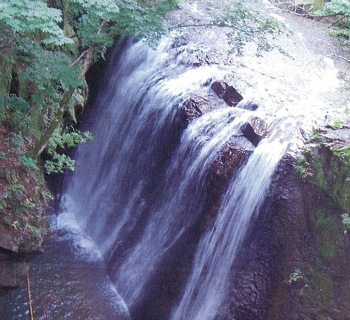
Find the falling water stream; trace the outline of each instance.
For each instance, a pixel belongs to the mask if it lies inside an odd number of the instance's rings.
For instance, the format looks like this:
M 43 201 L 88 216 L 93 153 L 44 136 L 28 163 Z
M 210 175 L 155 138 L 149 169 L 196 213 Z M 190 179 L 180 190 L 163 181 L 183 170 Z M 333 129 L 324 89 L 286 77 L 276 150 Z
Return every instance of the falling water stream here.
M 194 93 L 200 92 L 208 94 L 213 79 L 221 79 L 228 72 L 215 65 L 190 67 L 186 60 L 190 49 L 185 46 L 178 50 L 169 39 L 164 39 L 156 50 L 148 49 L 143 43 L 123 40 L 110 60 L 107 77 L 97 97 L 93 111 L 85 120 L 83 128 L 93 132 L 94 140 L 80 146 L 77 151 L 75 173 L 66 177 L 59 213 L 51 217 L 56 236 L 46 245 L 46 253 L 32 262 L 33 303 L 39 319 L 130 319 L 130 314 L 135 319 L 209 320 L 222 318 L 218 311 L 226 298 L 236 256 L 251 222 L 256 216 L 268 190 L 271 178 L 280 159 L 288 151 L 292 141 L 299 137 L 300 115 L 295 116 L 265 117 L 270 133 L 255 147 L 242 136 L 241 126 L 258 115 L 263 118 L 265 112 L 228 107 L 222 100 L 217 108 L 195 119 L 186 126 L 179 117 L 181 106 Z M 210 224 L 203 223 L 208 213 L 209 185 L 212 166 L 222 150 L 233 141 L 246 151 L 247 156 L 237 173 L 233 175 L 220 199 L 218 209 Z M 26 289 L 12 291 L 7 297 L 9 302 L 4 308 L 4 319 L 28 319 Z M 169 295 L 154 304 L 150 299 L 164 295 L 165 291 Z
M 218 215 L 213 228 L 204 235 L 199 244 L 195 257 L 192 273 L 180 302 L 171 319 L 191 319 L 195 320 L 206 319 L 216 319 L 218 311 L 227 294 L 227 287 L 236 253 L 244 238 L 245 233 L 254 214 L 257 213 L 262 203 L 276 165 L 286 150 L 287 144 L 276 141 L 261 143 L 249 159 L 247 164 L 241 169 L 237 177 L 232 180 L 222 200 Z

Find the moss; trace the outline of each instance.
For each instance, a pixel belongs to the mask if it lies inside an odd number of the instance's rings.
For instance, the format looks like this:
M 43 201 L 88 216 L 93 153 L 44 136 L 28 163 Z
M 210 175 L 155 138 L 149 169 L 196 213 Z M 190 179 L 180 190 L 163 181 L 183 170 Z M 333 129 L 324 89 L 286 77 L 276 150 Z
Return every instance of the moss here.
M 305 319 L 309 316 L 312 320 L 316 315 L 318 319 L 327 319 L 334 316 L 334 310 L 340 309 L 336 300 L 337 284 L 340 280 L 336 278 L 338 272 L 341 248 L 343 244 L 343 234 L 339 232 L 341 221 L 337 217 L 337 210 L 333 209 L 335 204 L 332 199 L 325 197 L 322 203 L 318 203 L 310 212 L 311 221 L 310 231 L 313 235 L 315 246 L 314 248 L 308 248 L 306 253 L 310 255 L 301 267 L 305 275 L 303 278 L 304 286 L 297 291 L 300 296 L 299 300 L 293 303 L 300 303 L 296 307 L 299 312 L 299 317 Z M 350 280 L 344 276 L 344 282 L 342 286 L 349 287 L 350 283 L 346 284 Z
M 31 113 L 30 118 L 29 126 L 29 130 L 33 135 L 35 138 L 39 140 L 42 134 L 42 130 L 41 130 L 44 120 L 43 122 L 43 117 L 42 110 L 39 110 L 39 108 L 34 108 Z
M 305 150 L 304 155 L 309 165 L 310 174 L 308 175 L 309 181 L 316 184 L 330 196 L 333 202 L 345 212 L 350 212 L 350 162 L 346 155 L 346 151 L 343 152 L 341 148 L 332 148 L 321 144 Z
M 297 283 L 289 285 L 291 309 L 290 310 L 293 315 L 291 319 L 295 320 L 304 319 L 323 319 L 327 319 L 331 314 L 331 312 L 334 308 L 333 294 L 334 286 L 332 277 L 327 272 L 326 267 L 321 263 L 322 259 L 317 259 L 317 262 L 311 266 L 306 263 L 302 264 L 305 272 L 302 280 Z
M 3 59 L 0 55 L 0 70 L 1 74 L 0 81 L 0 96 L 1 96 L 8 93 L 10 91 L 11 73 L 12 68 L 11 67 L 11 63 L 7 56 L 6 55 Z
M 334 237 L 334 232 L 335 220 L 331 215 L 327 214 L 325 208 L 314 210 L 313 214 L 313 218 L 315 227 L 317 247 L 322 258 L 327 261 L 331 261 L 335 256 L 336 244 Z
M 4 239 L 11 239 L 11 247 L 15 251 L 25 252 L 40 249 L 43 241 L 49 232 L 49 227 L 45 215 L 45 213 L 49 199 L 43 173 L 36 165 L 33 159 L 25 156 L 32 143 L 29 137 L 25 139 L 17 139 L 24 136 L 17 134 L 15 145 L 13 139 L 8 139 L 14 134 L 4 128 L 0 128 L 0 151 L 6 152 L 6 157 L 0 158 L 0 204 L 1 208 L 0 221 L 2 233 L 7 233 L 2 235 L 0 242 Z M 33 162 L 23 161 L 29 159 Z M 17 145 L 18 140 L 21 142 Z
M 316 179 L 319 186 L 323 189 L 324 189 L 327 187 L 326 180 L 323 170 L 324 166 L 324 158 L 319 156 L 318 161 L 315 161 L 314 166 L 314 167 L 316 170 Z
M 273 305 L 266 319 L 271 320 L 286 318 L 291 320 L 308 319 L 348 319 L 350 308 L 350 264 L 349 249 L 350 242 L 349 234 L 344 234 L 344 227 L 342 221 L 342 214 L 350 212 L 350 161 L 346 162 L 344 157 L 335 154 L 329 145 L 323 145 L 319 141 L 312 145 L 300 156 L 295 161 L 295 171 L 302 193 L 303 202 L 300 207 L 303 211 L 295 227 L 298 238 L 302 237 L 306 241 L 295 245 L 289 253 L 290 258 L 284 266 L 282 273 L 283 284 L 274 292 L 272 301 Z M 293 244 L 288 243 L 288 251 Z M 299 233 L 300 229 L 306 232 Z

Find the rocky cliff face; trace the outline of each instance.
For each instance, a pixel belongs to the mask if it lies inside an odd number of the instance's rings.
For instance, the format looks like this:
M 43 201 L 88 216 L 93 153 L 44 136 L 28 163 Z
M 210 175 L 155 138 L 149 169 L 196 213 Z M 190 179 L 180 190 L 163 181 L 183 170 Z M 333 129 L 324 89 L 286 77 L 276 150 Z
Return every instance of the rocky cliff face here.
M 347 319 L 350 309 L 350 238 L 342 223 L 341 215 L 344 211 L 340 197 L 336 196 L 345 185 L 337 185 L 349 176 L 347 170 L 339 170 L 343 166 L 329 148 L 319 144 L 313 144 L 304 155 L 285 155 L 277 168 L 267 197 L 256 219 L 251 225 L 248 235 L 244 242 L 234 268 L 227 301 L 220 312 L 221 319 L 264 319 L 268 320 L 291 319 Z M 165 257 L 163 271 L 158 273 L 156 278 L 150 280 L 149 287 L 153 288 L 146 294 L 148 298 L 136 307 L 133 313 L 134 319 L 166 319 L 184 284 L 189 271 L 187 262 L 193 258 L 195 245 L 204 231 L 211 227 L 219 205 L 221 196 L 229 182 L 266 134 L 267 126 L 258 116 L 241 126 L 241 133 L 223 149 L 212 164 L 207 183 L 208 187 L 208 195 L 205 207 L 205 213 L 189 232 L 185 234 L 169 257 Z M 239 103 L 243 98 L 231 85 L 220 80 L 213 81 L 207 94 L 193 96 L 179 107 L 175 120 L 180 131 L 196 118 L 213 109 L 219 98 L 232 107 L 232 115 L 241 108 L 254 111 L 259 107 L 253 103 Z M 224 98 L 224 91 L 235 92 L 227 102 Z M 334 172 L 338 172 L 335 179 Z
M 341 214 L 347 211 L 349 204 L 348 194 L 349 166 L 334 152 L 329 144 L 320 141 L 306 146 L 305 150 L 298 155 L 285 154 L 275 173 L 266 199 L 256 220 L 252 224 L 234 268 L 234 276 L 231 280 L 231 293 L 227 296 L 227 301 L 220 313 L 223 319 L 264 319 L 268 320 L 291 319 L 346 319 L 350 313 L 350 240 L 348 231 L 342 222 Z M 210 194 L 206 209 L 212 213 L 202 220 L 200 228 L 204 230 L 210 226 L 215 215 L 220 197 L 229 180 L 237 171 L 266 132 L 266 126 L 261 119 L 256 118 L 252 123 L 248 123 L 241 127 L 242 137 L 222 150 L 220 155 L 212 165 L 212 172 L 209 185 Z M 196 98 L 188 100 L 182 107 L 182 119 L 189 122 L 209 110 L 210 99 Z M 211 88 L 221 100 L 223 95 L 220 89 L 230 86 L 215 81 Z M 326 136 L 335 135 L 345 144 L 339 137 L 339 133 L 328 130 Z M 251 141 L 250 148 L 242 140 Z
M 324 167 L 315 169 L 308 179 L 303 181 L 295 171 L 296 163 L 292 156 L 286 155 L 281 162 L 276 172 L 267 198 L 257 220 L 252 227 L 243 247 L 236 268 L 237 275 L 232 280 L 232 294 L 228 299 L 227 307 L 230 315 L 229 319 L 336 319 L 347 319 L 350 311 L 349 293 L 350 289 L 350 239 L 341 222 L 342 207 L 330 193 L 335 186 L 330 183 L 326 189 L 320 187 L 313 177 L 337 171 L 339 167 L 330 167 L 331 162 L 327 162 Z M 319 161 L 327 155 L 329 161 L 333 157 L 328 148 L 316 147 L 318 154 L 313 156 L 313 161 Z
M 16 287 L 23 283 L 23 277 L 25 276 L 26 262 L 29 257 L 42 249 L 42 243 L 49 231 L 48 224 L 46 220 L 45 213 L 47 207 L 47 203 L 50 197 L 45 185 L 43 175 L 38 169 L 35 171 L 30 171 L 20 159 L 20 155 L 17 149 L 16 143 L 21 143 L 21 147 L 26 149 L 30 147 L 30 140 L 25 141 L 19 140 L 19 136 L 4 127 L 0 129 L 0 153 L 6 154 L 6 157 L 0 157 L 0 258 L 0 293 L 4 292 L 9 289 Z

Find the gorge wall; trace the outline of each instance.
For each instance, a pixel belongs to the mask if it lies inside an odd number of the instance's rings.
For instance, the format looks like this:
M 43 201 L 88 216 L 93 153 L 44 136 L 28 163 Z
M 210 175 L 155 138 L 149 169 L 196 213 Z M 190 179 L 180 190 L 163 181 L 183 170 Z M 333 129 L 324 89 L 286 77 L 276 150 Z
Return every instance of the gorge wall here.
M 311 179 L 307 181 L 302 181 L 295 171 L 295 158 L 286 155 L 282 160 L 275 174 L 268 197 L 265 202 L 258 219 L 246 240 L 237 266 L 238 272 L 233 283 L 232 303 L 234 319 L 347 319 L 349 311 L 349 236 L 342 225 L 340 216 L 342 212 L 341 205 L 334 200 L 331 195 L 323 190 Z M 331 169 L 326 165 L 323 169 L 328 173 Z M 323 156 L 319 155 L 314 160 Z

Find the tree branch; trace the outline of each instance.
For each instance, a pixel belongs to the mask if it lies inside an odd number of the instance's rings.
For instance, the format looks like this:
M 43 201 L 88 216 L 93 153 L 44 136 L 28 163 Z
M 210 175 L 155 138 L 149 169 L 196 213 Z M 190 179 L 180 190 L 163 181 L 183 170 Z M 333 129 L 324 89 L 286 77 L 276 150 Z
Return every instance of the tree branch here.
M 82 78 L 83 78 L 89 69 L 91 65 L 92 59 L 95 52 L 96 48 L 97 47 L 93 46 L 88 49 L 84 51 L 84 61 L 79 77 Z M 103 20 L 97 33 L 99 35 L 101 34 L 107 22 L 106 20 Z
M 55 130 L 61 122 L 63 114 L 64 114 L 65 107 L 68 102 L 72 96 L 75 90 L 73 87 L 70 87 L 61 100 L 59 106 L 59 110 L 55 118 L 50 124 L 42 136 L 37 144 L 34 148 L 33 152 L 36 157 L 39 157 L 46 147 L 48 142 L 52 135 Z
M 345 58 L 346 57 L 339 56 L 339 58 L 340 58 L 346 61 L 346 62 L 350 63 L 350 60 Z
M 342 21 L 342 20 L 346 18 L 346 16 L 342 16 L 342 17 L 335 21 L 327 27 L 329 28 L 337 24 Z
M 84 50 L 76 60 L 70 65 L 69 66 L 70 68 L 77 64 L 87 53 L 89 49 L 85 50 Z
M 46 147 L 50 139 L 54 132 L 61 122 L 65 109 L 66 105 L 71 98 L 75 90 L 73 87 L 69 87 L 68 91 L 64 95 L 61 100 L 59 104 L 59 108 L 56 116 L 54 120 L 50 124 L 39 140 L 33 151 L 35 156 L 39 157 Z M 84 61 L 78 78 L 83 78 L 89 69 L 91 65 L 92 59 L 96 49 L 94 46 L 83 51 L 80 55 L 70 66 L 71 68 L 84 58 Z M 97 33 L 97 34 L 101 34 L 105 25 L 106 25 L 107 21 L 103 20 Z
M 30 284 L 29 270 L 29 266 L 27 263 L 27 269 L 26 273 L 27 285 L 28 301 L 29 305 L 30 317 L 31 320 L 35 320 L 34 315 L 32 303 L 31 289 Z

